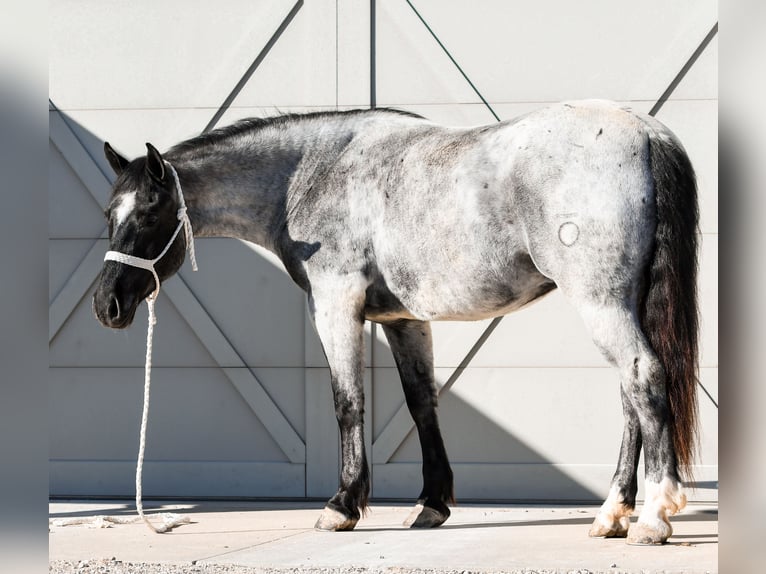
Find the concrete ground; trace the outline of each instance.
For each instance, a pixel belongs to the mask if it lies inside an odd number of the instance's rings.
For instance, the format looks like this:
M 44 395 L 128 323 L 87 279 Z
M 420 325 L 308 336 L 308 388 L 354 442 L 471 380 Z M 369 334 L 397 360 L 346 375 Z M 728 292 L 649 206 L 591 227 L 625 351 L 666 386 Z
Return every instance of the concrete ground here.
M 145 512 L 174 512 L 189 516 L 191 521 L 164 535 L 155 534 L 142 523 L 114 524 L 96 517 L 134 517 L 135 513 L 133 502 L 77 501 L 54 501 L 50 502 L 49 560 L 74 562 L 101 559 L 134 563 L 186 565 L 234 565 L 276 572 L 365 570 L 402 573 L 410 571 L 527 572 L 692 573 L 718 572 L 718 505 L 692 504 L 672 520 L 675 533 L 667 545 L 654 547 L 628 546 L 623 539 L 591 539 L 586 536 L 597 506 L 494 505 L 462 504 L 453 508 L 451 518 L 440 529 L 408 530 L 401 525 L 409 513 L 409 505 L 374 504 L 353 532 L 318 532 L 312 528 L 323 504 L 307 502 L 244 502 L 212 501 L 183 503 L 144 501 Z M 83 518 L 89 519 L 84 523 L 65 525 Z

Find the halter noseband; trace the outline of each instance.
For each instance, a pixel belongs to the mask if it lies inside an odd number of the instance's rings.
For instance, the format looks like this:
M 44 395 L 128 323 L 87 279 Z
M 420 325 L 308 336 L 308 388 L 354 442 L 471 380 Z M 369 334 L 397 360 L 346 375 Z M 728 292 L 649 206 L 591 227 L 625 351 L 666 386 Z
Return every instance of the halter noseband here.
M 169 162 L 163 161 L 173 176 L 178 194 L 179 206 L 177 217 L 179 222 L 173 234 L 165 247 L 159 255 L 153 259 L 146 259 L 115 251 L 108 251 L 104 257 L 104 261 L 110 260 L 150 271 L 153 275 L 155 282 L 155 289 L 149 296 L 149 300 L 154 300 L 160 292 L 160 281 L 155 268 L 156 263 L 168 252 L 182 228 L 184 228 L 187 247 L 193 270 L 197 271 L 197 267 L 194 248 L 194 239 L 191 224 L 187 214 L 187 210 L 180 182 L 176 170 Z

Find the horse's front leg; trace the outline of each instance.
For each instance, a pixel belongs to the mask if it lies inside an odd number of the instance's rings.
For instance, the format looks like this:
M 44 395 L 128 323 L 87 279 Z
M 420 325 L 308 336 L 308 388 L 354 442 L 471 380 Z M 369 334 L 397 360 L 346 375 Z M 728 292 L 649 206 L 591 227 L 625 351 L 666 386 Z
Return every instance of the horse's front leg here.
M 362 278 L 345 275 L 312 284 L 309 307 L 330 368 L 336 416 L 340 431 L 341 449 L 341 470 L 339 490 L 328 502 L 314 527 L 323 530 L 350 530 L 354 528 L 367 504 L 370 486 L 364 442 L 363 422 L 364 406 L 363 377 L 363 327 L 364 323 L 363 312 L 366 285 Z

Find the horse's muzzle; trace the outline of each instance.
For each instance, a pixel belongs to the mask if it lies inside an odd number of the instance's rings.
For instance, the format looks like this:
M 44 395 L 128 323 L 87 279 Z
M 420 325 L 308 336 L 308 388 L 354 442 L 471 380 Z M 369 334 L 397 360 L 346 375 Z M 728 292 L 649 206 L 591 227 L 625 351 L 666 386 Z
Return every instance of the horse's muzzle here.
M 128 327 L 132 324 L 138 304 L 138 300 L 134 297 L 119 297 L 116 293 L 112 292 L 105 293 L 98 289 L 93 297 L 93 310 L 96 317 L 103 326 L 115 329 L 123 329 Z

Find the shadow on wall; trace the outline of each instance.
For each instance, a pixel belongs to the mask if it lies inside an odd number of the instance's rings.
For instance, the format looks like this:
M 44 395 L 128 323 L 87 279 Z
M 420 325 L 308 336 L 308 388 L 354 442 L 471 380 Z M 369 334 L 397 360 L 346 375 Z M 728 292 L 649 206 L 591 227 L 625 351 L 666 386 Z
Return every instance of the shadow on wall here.
M 330 452 L 329 473 L 337 477 L 337 444 L 311 436 L 315 428 L 335 428 L 332 406 L 311 402 L 309 384 L 324 384 L 324 397 L 330 393 L 326 368 L 314 330 L 307 326 L 304 294 L 294 285 L 274 257 L 235 239 L 206 239 L 196 244 L 200 271 L 194 274 L 184 265 L 176 290 L 167 289 L 160 297 L 154 356 L 156 387 L 150 417 L 144 485 L 145 497 L 194 497 L 293 498 L 329 496 L 311 488 L 310 461 L 324 457 L 311 451 Z M 131 330 L 117 333 L 107 331 L 93 318 L 89 303 L 106 245 L 102 212 L 112 176 L 102 156 L 103 141 L 62 113 L 52 110 L 50 172 L 50 308 L 65 318 L 50 338 L 50 420 L 51 496 L 131 497 L 143 376 L 146 315 L 143 305 Z M 602 497 L 481 411 L 481 405 L 465 401 L 451 389 L 441 400 L 442 428 L 456 475 L 456 495 L 459 500 L 546 499 L 596 501 Z M 415 499 L 421 487 L 420 453 L 412 430 L 384 461 L 372 460 L 374 499 Z M 404 401 L 394 368 L 373 365 L 367 370 L 372 388 L 367 398 L 368 428 L 382 430 Z M 306 448 L 305 461 L 286 457 L 274 427 L 260 419 L 246 398 L 248 385 L 258 385 Z M 203 314 L 204 330 L 190 326 L 188 310 Z M 620 431 L 613 435 L 593 434 L 617 449 Z M 232 371 L 250 377 L 242 388 L 233 385 Z M 176 295 L 182 287 L 192 303 Z M 566 425 L 559 420 L 560 428 L 554 432 L 567 433 Z

